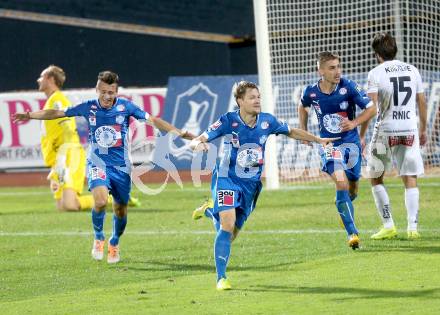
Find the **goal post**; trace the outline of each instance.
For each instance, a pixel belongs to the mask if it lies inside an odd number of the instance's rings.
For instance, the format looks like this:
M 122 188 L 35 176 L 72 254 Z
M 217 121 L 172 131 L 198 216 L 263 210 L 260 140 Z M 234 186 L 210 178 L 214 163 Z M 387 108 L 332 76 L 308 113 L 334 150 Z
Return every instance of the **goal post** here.
M 440 51 L 440 0 L 394 0 L 390 1 L 362 0 L 355 1 L 347 0 L 254 0 L 255 28 L 257 45 L 258 67 L 263 110 L 271 112 L 294 127 L 299 127 L 297 111 L 303 87 L 318 81 L 319 77 L 316 69 L 316 60 L 318 53 L 325 50 L 338 53 L 341 57 L 343 76 L 354 80 L 366 88 L 368 72 L 377 65 L 371 46 L 372 38 L 379 32 L 388 32 L 395 36 L 398 44 L 398 52 L 397 59 L 413 64 L 420 70 L 425 86 L 425 91 L 428 102 L 428 144 L 422 151 L 426 168 L 440 167 L 440 142 L 438 129 L 440 116 L 439 109 Z M 328 177 L 322 175 L 317 145 L 311 147 L 283 137 L 276 137 L 276 148 L 266 151 L 266 159 L 272 163 L 266 170 L 270 182 L 284 184 L 328 181 Z M 319 135 L 318 123 L 314 113 L 310 112 L 309 119 L 309 131 Z M 367 137 L 371 135 L 371 127 Z
M 258 71 L 259 85 L 262 92 L 261 94 L 262 110 L 269 113 L 274 114 L 274 103 L 272 83 L 271 70 L 268 30 L 267 20 L 266 1 L 254 0 L 254 12 L 256 32 L 257 57 Z M 269 137 L 266 143 L 265 161 L 265 169 L 266 189 L 279 189 L 279 171 L 277 157 L 276 139 L 273 137 Z

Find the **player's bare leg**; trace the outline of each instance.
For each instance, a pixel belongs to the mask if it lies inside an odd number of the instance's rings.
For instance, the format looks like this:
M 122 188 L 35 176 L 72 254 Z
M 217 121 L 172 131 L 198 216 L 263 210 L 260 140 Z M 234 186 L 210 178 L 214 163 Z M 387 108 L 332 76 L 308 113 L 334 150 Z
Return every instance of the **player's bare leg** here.
M 57 208 L 61 211 L 78 211 L 81 209 L 77 194 L 77 193 L 74 189 L 70 188 L 65 188 L 63 189 L 62 198 L 58 200 L 57 201 Z

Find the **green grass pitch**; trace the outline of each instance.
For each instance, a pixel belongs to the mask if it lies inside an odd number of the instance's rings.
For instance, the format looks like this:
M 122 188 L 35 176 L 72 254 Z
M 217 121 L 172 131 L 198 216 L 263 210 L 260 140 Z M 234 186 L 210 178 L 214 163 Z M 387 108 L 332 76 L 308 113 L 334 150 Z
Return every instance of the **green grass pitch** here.
M 380 220 L 376 212 L 368 181 L 362 180 L 358 199 L 355 201 L 356 223 L 361 232 L 361 249 L 353 252 L 346 244 L 346 236 L 339 225 L 337 212 L 333 204 L 334 189 L 331 183 L 271 191 L 263 190 L 256 209 L 233 245 L 228 272 L 234 290 L 218 293 L 215 288 L 215 269 L 212 254 L 215 234 L 210 220 L 191 221 L 191 212 L 208 194 L 208 186 L 194 188 L 188 182 L 183 189 L 171 184 L 159 195 L 147 196 L 134 189 L 133 194 L 143 202 L 141 209 L 129 209 L 127 232 L 121 239 L 121 263 L 114 265 L 93 261 L 90 252 L 93 238 L 89 213 L 60 213 L 56 211 L 48 187 L 28 188 L 0 188 L 0 314 L 266 314 L 440 314 L 440 178 L 424 178 L 419 181 L 421 199 L 420 224 L 421 240 L 411 241 L 406 240 L 406 215 L 403 186 L 398 179 L 387 179 L 394 218 L 399 231 L 398 239 L 383 241 L 372 241 L 368 237 L 380 227 Z M 105 227 L 107 238 L 111 233 L 111 216 L 108 212 Z

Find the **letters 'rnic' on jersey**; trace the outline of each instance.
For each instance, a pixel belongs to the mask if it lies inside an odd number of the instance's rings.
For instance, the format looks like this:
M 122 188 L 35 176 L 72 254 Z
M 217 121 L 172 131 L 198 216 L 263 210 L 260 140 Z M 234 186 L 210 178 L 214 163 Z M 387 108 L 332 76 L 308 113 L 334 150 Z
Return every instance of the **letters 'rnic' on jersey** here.
M 378 93 L 378 115 L 376 125 L 380 133 L 388 135 L 406 135 L 418 133 L 416 107 L 416 94 L 424 92 L 421 77 L 418 70 L 412 65 L 396 60 L 386 61 L 370 71 L 368 75 L 368 93 Z

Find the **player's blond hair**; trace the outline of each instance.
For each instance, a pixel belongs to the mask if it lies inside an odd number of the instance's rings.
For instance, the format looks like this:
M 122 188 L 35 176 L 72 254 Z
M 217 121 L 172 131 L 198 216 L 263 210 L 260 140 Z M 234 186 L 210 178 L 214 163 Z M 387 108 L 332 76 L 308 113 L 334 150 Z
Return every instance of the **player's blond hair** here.
M 328 61 L 338 59 L 336 60 L 340 61 L 340 57 L 338 54 L 326 51 L 319 53 L 317 63 L 317 68 L 319 69 Z
M 46 70 L 47 71 L 46 73 L 48 77 L 50 77 L 54 78 L 54 82 L 58 88 L 62 88 L 66 79 L 66 76 L 64 71 L 61 67 L 51 64 L 53 65 L 48 66 Z
M 245 94 L 248 89 L 255 89 L 259 90 L 257 85 L 255 83 L 247 81 L 241 81 L 237 83 L 236 84 L 233 91 L 235 99 L 237 102 L 238 105 L 238 99 L 243 99 L 243 98 Z

